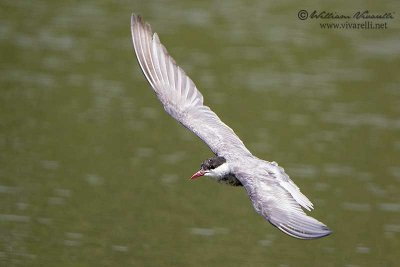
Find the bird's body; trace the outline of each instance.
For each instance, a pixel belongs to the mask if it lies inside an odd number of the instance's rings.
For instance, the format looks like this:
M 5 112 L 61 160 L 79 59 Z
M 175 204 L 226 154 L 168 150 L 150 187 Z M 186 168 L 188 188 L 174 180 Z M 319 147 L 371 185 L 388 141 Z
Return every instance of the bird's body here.
M 258 158 L 251 153 L 230 127 L 223 123 L 211 109 L 203 104 L 203 97 L 192 81 L 176 63 L 161 43 L 156 33 L 153 33 L 149 24 L 143 22 L 140 16 L 132 15 L 131 22 L 131 29 L 134 48 L 140 67 L 164 108 L 170 115 L 198 136 L 209 146 L 216 156 L 205 161 L 201 166 L 200 170 L 193 175 L 192 179 L 204 176 L 208 176 L 221 183 L 244 187 L 256 211 L 275 226 L 284 232 L 294 237 L 302 239 L 313 239 L 328 235 L 332 232 L 322 223 L 304 213 L 303 208 L 310 210 L 314 207 L 307 197 L 301 193 L 299 189 L 284 171 L 274 162 L 269 162 Z

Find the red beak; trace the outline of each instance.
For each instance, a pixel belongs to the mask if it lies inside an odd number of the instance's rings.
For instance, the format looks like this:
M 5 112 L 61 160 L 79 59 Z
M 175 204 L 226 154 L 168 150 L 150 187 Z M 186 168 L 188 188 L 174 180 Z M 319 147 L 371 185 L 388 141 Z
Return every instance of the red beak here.
M 197 179 L 197 178 L 202 176 L 206 173 L 202 170 L 199 170 L 199 171 L 193 174 L 190 179 L 193 180 L 193 179 Z

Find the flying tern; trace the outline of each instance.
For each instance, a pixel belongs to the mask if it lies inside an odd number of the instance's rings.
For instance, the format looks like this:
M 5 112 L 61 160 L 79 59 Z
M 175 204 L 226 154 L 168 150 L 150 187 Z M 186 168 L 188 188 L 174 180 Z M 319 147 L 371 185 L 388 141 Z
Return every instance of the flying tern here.
M 161 42 L 157 34 L 152 32 L 151 26 L 143 20 L 140 16 L 133 14 L 131 18 L 131 30 L 134 50 L 142 72 L 162 104 L 166 112 L 201 139 L 208 145 L 215 155 L 202 163 L 199 171 L 192 175 L 191 180 L 204 176 L 210 177 L 219 182 L 231 185 L 244 187 L 256 211 L 273 225 L 290 236 L 301 239 L 313 239 L 328 236 L 331 232 L 326 225 L 307 215 L 302 208 L 311 211 L 313 205 L 310 200 L 306 197 L 278 164 L 274 162 L 269 162 L 258 158 L 251 153 L 231 128 L 221 121 L 219 117 L 207 106 L 203 104 L 203 96 L 182 68 L 178 66 Z

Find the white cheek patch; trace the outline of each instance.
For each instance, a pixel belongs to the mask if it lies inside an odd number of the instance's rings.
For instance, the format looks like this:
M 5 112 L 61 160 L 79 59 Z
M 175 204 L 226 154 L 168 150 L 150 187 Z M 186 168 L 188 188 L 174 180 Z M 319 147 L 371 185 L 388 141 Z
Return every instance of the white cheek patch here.
M 230 167 L 228 163 L 223 163 L 223 164 L 216 168 L 210 171 L 211 176 L 218 177 L 222 177 L 229 174 L 230 172 Z

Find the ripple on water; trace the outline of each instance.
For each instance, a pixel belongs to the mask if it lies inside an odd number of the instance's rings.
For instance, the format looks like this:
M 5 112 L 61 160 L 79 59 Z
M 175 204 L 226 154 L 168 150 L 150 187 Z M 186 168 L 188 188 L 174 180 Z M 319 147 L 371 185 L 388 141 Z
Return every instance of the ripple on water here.
M 398 166 L 394 167 L 390 167 L 388 168 L 390 175 L 391 175 L 396 178 L 396 180 L 400 182 L 400 167 L 396 167 Z M 1 193 L 1 189 L 0 191 Z
M 293 114 L 289 119 L 289 123 L 292 125 L 307 125 L 309 122 L 309 117 L 303 114 Z
M 88 174 L 85 178 L 85 180 L 90 184 L 88 185 L 94 186 L 98 186 L 103 184 L 104 182 L 104 178 L 99 176 L 95 174 Z
M 260 240 L 258 241 L 259 245 L 264 246 L 268 246 L 272 245 L 272 240 L 264 239 L 265 240 Z
M 27 216 L 11 214 L 0 214 L 0 221 L 7 222 L 23 222 L 25 223 L 30 222 L 31 218 L 32 217 Z
M 27 203 L 21 202 L 20 202 L 16 203 L 16 205 L 17 209 L 22 210 L 26 210 L 29 206 L 29 204 Z
M 119 245 L 112 245 L 111 247 L 113 251 L 122 252 L 128 252 L 129 248 L 127 246 Z
M 216 227 L 210 228 L 203 228 L 193 227 L 195 228 L 190 228 L 190 230 L 191 234 L 195 235 L 206 236 L 213 236 L 217 234 L 227 234 L 229 233 L 229 229 L 225 228 L 220 228 Z
M 145 147 L 140 147 L 135 150 L 135 155 L 131 158 L 131 162 L 134 164 L 139 164 L 143 159 L 151 157 L 154 153 L 154 149 L 153 148 Z
M 48 199 L 48 203 L 51 205 L 64 205 L 65 203 L 65 199 L 60 197 L 49 197 Z
M 367 190 L 373 194 L 374 195 L 380 197 L 382 197 L 386 195 L 386 190 L 383 189 L 379 186 L 374 183 L 370 182 L 368 182 L 367 185 Z
M 1 185 L 0 186 L 0 193 L 16 193 L 18 190 L 18 188 L 16 187 Z
M 76 232 L 66 232 L 65 235 L 68 239 L 81 239 L 83 236 L 83 234 Z
M 54 192 L 57 196 L 67 198 L 65 197 L 70 197 L 71 193 L 72 192 L 68 189 L 58 188 L 53 190 L 55 191 Z
M 396 203 L 380 203 L 379 205 L 378 203 L 378 208 L 383 211 L 388 212 L 400 212 L 400 204 Z
M 43 160 L 42 159 L 41 164 L 45 169 L 51 170 L 55 170 L 58 169 L 60 164 L 59 163 L 59 162 L 52 160 Z
M 38 223 L 46 225 L 51 225 L 53 223 L 53 219 L 50 218 L 40 217 L 36 219 Z
M 250 151 L 254 151 L 254 153 L 264 153 L 266 151 L 270 151 L 271 145 L 264 141 L 259 141 L 261 142 L 250 142 L 249 141 L 248 146 L 250 150 Z
M 179 176 L 176 174 L 163 174 L 161 177 L 161 181 L 163 184 L 170 185 L 176 183 L 177 180 L 178 182 Z
M 315 190 L 320 191 L 325 191 L 329 189 L 330 185 L 326 183 L 320 182 L 316 182 L 314 186 Z
M 288 173 L 289 173 L 294 176 L 306 178 L 315 178 L 318 174 L 319 172 L 317 168 L 311 165 L 303 164 L 291 164 L 287 167 Z
M 64 245 L 66 246 L 73 247 L 80 246 L 81 243 L 80 240 L 64 240 Z
M 386 56 L 388 58 L 392 59 L 393 55 L 397 55 L 400 54 L 400 48 L 399 44 L 400 40 L 398 37 L 392 38 L 394 37 L 389 37 L 391 38 L 387 38 L 371 40 L 367 42 L 354 42 L 354 45 L 357 45 L 359 49 L 357 49 L 366 53 L 364 54 L 370 57 L 373 56 L 381 58 Z
M 334 112 L 330 111 L 321 114 L 321 120 L 325 122 L 351 126 L 370 126 L 379 128 L 398 129 L 400 128 L 400 119 L 393 119 L 387 118 L 383 115 L 379 114 L 366 113 L 362 114 L 355 114 L 343 112 Z
M 151 157 L 154 153 L 154 149 L 149 147 L 142 147 L 138 148 L 135 152 L 135 156 L 141 158 L 146 158 Z
M 330 253 L 330 254 L 335 252 L 335 248 L 333 247 L 323 247 L 323 250 L 328 253 Z
M 276 236 L 271 234 L 272 235 L 267 235 L 265 239 L 259 240 L 258 243 L 260 246 L 271 246 Z
M 368 172 L 363 172 L 357 171 L 354 175 L 354 177 L 358 180 L 363 183 L 366 183 L 372 180 L 373 180 L 374 176 L 374 175 Z
M 353 173 L 354 171 L 352 167 L 341 164 L 325 164 L 323 168 L 326 173 L 333 176 L 338 176 L 349 175 Z
M 343 202 L 342 204 L 342 208 L 346 210 L 349 210 L 361 212 L 367 212 L 371 210 L 371 205 L 366 203 L 361 203 L 347 202 Z
M 369 254 L 370 252 L 370 248 L 365 246 L 357 246 L 356 248 L 356 252 L 362 254 Z
M 400 141 L 396 141 L 393 143 L 393 147 L 398 150 L 400 150 Z M 400 107 L 400 102 L 399 105 Z
M 387 233 L 400 233 L 400 224 L 385 224 L 384 227 L 384 231 Z
M 177 152 L 172 152 L 168 154 L 162 155 L 161 158 L 162 161 L 168 164 L 177 164 L 183 160 L 186 156 L 186 152 L 182 151 L 175 151 Z
M 64 245 L 67 246 L 72 247 L 76 247 L 81 245 L 81 239 L 83 235 L 81 233 L 75 232 L 66 232 L 65 235 L 66 239 L 64 241 Z
M 158 109 L 151 107 L 144 107 L 140 110 L 144 119 L 157 119 L 160 115 L 160 113 Z

